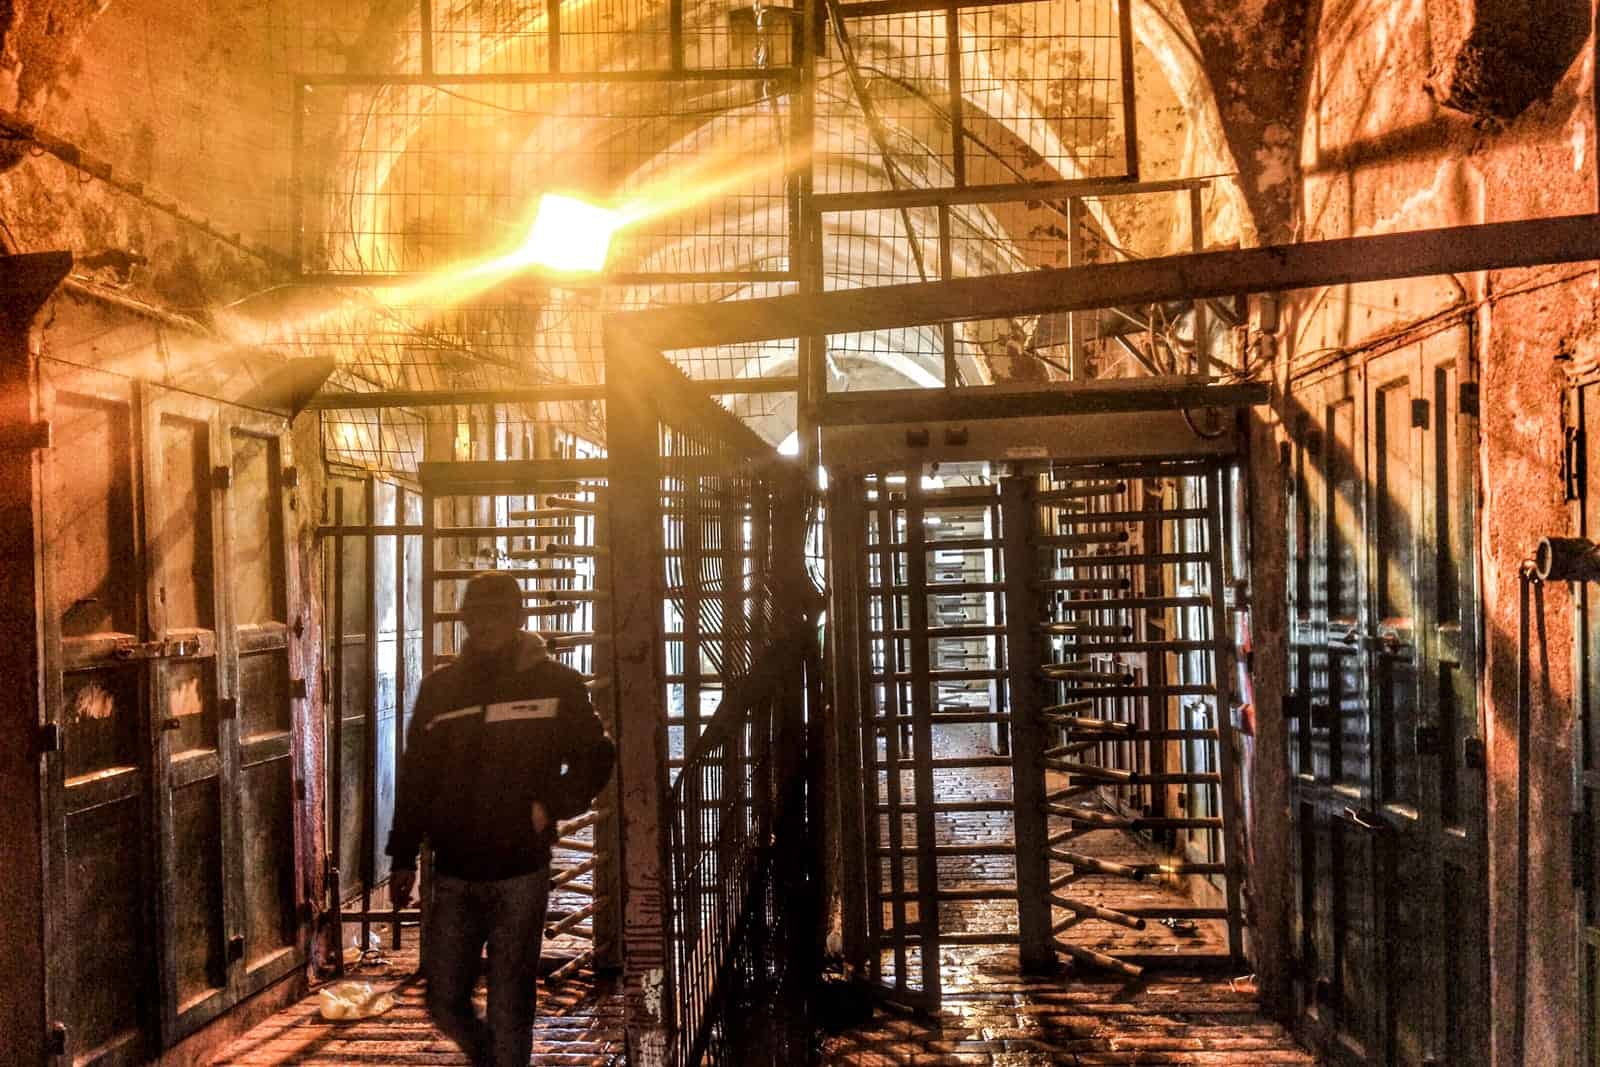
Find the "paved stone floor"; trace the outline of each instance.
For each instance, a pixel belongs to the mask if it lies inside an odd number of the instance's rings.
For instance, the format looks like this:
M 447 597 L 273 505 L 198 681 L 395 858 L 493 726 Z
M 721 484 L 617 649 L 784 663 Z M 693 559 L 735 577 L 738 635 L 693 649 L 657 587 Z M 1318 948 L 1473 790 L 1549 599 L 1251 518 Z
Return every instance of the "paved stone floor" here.
M 388 954 L 388 964 L 353 969 L 349 977 L 395 993 L 396 1004 L 389 1012 L 370 1020 L 328 1023 L 318 1016 L 316 994 L 265 1021 L 228 1047 L 213 1062 L 219 1067 L 239 1067 L 387 1065 L 398 1067 L 465 1067 L 469 1060 L 450 1042 L 432 1028 L 423 1003 L 423 985 L 414 975 L 417 963 L 415 931 L 407 929 L 402 950 Z M 609 981 L 598 981 L 584 970 L 572 979 L 554 986 L 541 985 L 532 1064 L 542 1067 L 621 1067 L 625 1062 L 621 1003 Z
M 1103 1067 L 1107 1065 L 1230 1067 L 1316 1063 L 1281 1027 L 1260 1017 L 1254 986 L 1248 976 L 1197 976 L 1149 971 L 1143 979 L 1125 981 L 1074 965 L 1047 979 L 1025 978 L 1018 973 L 1016 949 L 1008 946 L 946 946 L 941 953 L 942 1006 L 936 1019 L 879 1009 L 867 1024 L 822 1041 L 824 1067 Z M 405 946 L 380 967 L 358 969 L 353 976 L 395 991 L 397 1005 L 374 1020 L 338 1024 L 319 1019 L 315 995 L 264 1022 L 224 1051 L 215 1064 L 243 1067 L 377 1065 L 404 1067 L 460 1067 L 468 1061 L 432 1028 L 425 1014 L 416 968 L 415 933 L 409 930 Z M 533 1062 L 538 1067 L 625 1067 L 621 1005 L 612 985 L 583 972 L 569 982 L 541 989 Z M 1208 923 L 1186 937 L 1154 924 L 1142 932 L 1090 921 L 1066 933 L 1074 942 L 1108 952 L 1135 952 L 1143 956 L 1215 955 L 1226 946 L 1223 925 Z M 1086 877 L 1073 883 L 1072 894 L 1113 909 L 1184 900 L 1172 887 L 1108 877 Z M 1009 856 L 941 857 L 940 882 L 946 890 L 1011 884 L 1015 868 Z M 994 813 L 946 813 L 935 820 L 940 843 L 1010 843 L 1010 819 Z M 941 929 L 952 934 L 1014 930 L 1015 902 L 985 901 L 941 909 Z M 1075 849 L 1129 864 L 1156 858 L 1150 846 L 1118 831 L 1098 831 L 1076 840 Z M 1002 774 L 940 772 L 939 793 L 944 799 L 984 799 L 1004 797 L 1008 787 Z

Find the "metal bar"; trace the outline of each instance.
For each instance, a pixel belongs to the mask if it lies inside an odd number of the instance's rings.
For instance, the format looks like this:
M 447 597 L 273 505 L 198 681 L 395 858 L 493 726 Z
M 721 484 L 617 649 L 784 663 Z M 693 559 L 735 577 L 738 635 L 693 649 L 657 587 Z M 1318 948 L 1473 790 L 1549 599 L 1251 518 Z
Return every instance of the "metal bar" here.
M 1234 296 L 1411 277 L 1423 277 L 1600 259 L 1600 215 L 1576 215 L 1172 256 L 1115 263 L 1043 269 L 999 275 L 643 310 L 614 316 L 644 344 L 659 338 L 666 347 L 703 347 L 831 333 L 852 333 L 1071 310 L 1093 310 L 1120 305 Z
M 1192 372 L 1204 376 L 1211 374 L 1211 353 L 1205 300 L 1196 300 L 1193 304 L 1193 326 L 1196 362 Z M 1202 191 L 1198 186 L 1190 190 L 1189 203 L 1191 230 L 1191 252 L 1201 253 L 1205 247 Z
M 1055 605 L 1056 610 L 1071 612 L 1093 612 L 1156 609 L 1174 607 L 1210 607 L 1209 596 L 1144 596 L 1127 598 L 1096 600 L 1074 600 L 1059 602 Z
M 1136 930 L 1143 930 L 1147 927 L 1144 918 L 1131 915 L 1087 902 L 1052 894 L 1049 898 L 1050 903 L 1063 907 L 1078 915 L 1085 916 Z
M 328 827 L 330 859 L 327 865 L 327 877 L 332 898 L 331 907 L 334 915 L 339 917 L 342 907 L 342 878 L 340 868 L 342 857 L 342 802 L 344 694 L 344 537 L 335 537 L 332 580 L 334 605 L 332 684 L 333 735 L 326 758 L 330 766 L 328 797 Z M 334 954 L 335 973 L 345 973 L 342 920 L 336 930 Z M 334 509 L 337 521 L 344 518 L 344 487 L 334 488 Z
M 954 185 L 958 188 L 966 186 L 966 163 L 962 68 L 962 40 L 960 27 L 959 4 L 951 1 L 945 9 L 946 45 L 946 71 L 948 83 L 948 106 L 952 152 L 952 174 Z M 941 208 L 942 241 L 946 246 L 944 252 L 948 256 L 948 206 Z M 940 276 L 946 279 L 952 277 L 946 265 Z
M 884 731 L 886 779 L 891 810 L 888 822 L 891 888 L 900 893 L 905 887 L 901 775 L 900 724 L 904 717 L 900 685 L 885 686 L 885 713 L 890 720 Z M 879 573 L 880 624 L 886 629 L 899 622 L 897 598 L 888 595 L 895 590 L 895 556 L 887 547 L 894 539 L 894 512 L 886 495 L 879 494 L 877 505 L 880 550 Z M 904 992 L 909 986 L 906 975 L 907 957 L 904 936 L 896 936 L 891 946 L 894 955 L 896 986 Z M 884 644 L 884 669 L 899 673 L 899 642 L 889 641 Z M 905 931 L 907 924 L 906 909 L 902 899 L 892 902 L 892 926 L 897 931 Z M 878 883 L 877 865 L 874 861 L 869 883 Z M 874 735 L 863 738 L 876 752 L 876 739 Z M 879 484 L 887 484 L 887 474 L 879 474 Z M 869 720 L 877 720 L 877 711 L 873 706 Z M 869 780 L 876 791 L 875 773 Z M 870 643 L 867 650 L 870 664 Z
M 357 392 L 321 391 L 304 405 L 304 410 L 360 410 L 482 404 L 599 401 L 606 397 L 605 384 L 561 384 L 520 388 L 477 390 L 444 390 Z
M 423 462 L 418 464 L 418 480 L 437 495 L 461 495 L 488 494 L 502 488 L 514 490 L 531 488 L 545 482 L 592 479 L 598 481 L 606 478 L 609 459 L 561 459 L 451 462 Z
M 860 2 L 840 5 L 842 12 L 846 18 L 869 18 L 895 14 L 930 13 L 948 10 L 1002 7 L 1017 4 L 1036 2 L 1038 0 L 957 0 L 953 4 L 947 0 L 863 0 Z
M 1251 382 L 1228 384 L 1143 378 L 1081 381 L 1025 390 L 1012 386 L 971 387 L 959 390 L 868 390 L 829 394 L 820 401 L 816 419 L 821 426 L 847 426 L 910 422 L 950 422 L 1221 407 L 1251 406 L 1267 402 L 1267 385 Z
M 548 274 L 536 266 L 522 269 L 518 276 L 537 286 L 557 286 L 568 289 L 589 290 L 620 285 L 653 285 L 707 283 L 778 283 L 799 281 L 792 270 L 726 270 L 631 272 L 618 271 L 582 277 Z M 371 289 L 415 285 L 438 275 L 420 271 L 370 272 L 365 271 L 312 271 L 294 276 L 294 284 L 310 287 Z M 599 78 L 603 82 L 631 82 L 652 80 L 647 78 Z M 563 83 L 578 80 L 572 77 L 538 79 L 546 82 Z M 419 84 L 436 85 L 438 80 Z M 489 84 L 504 84 L 503 79 Z
M 1171 553 L 1087 555 L 1067 556 L 1057 564 L 1058 568 L 1068 569 L 1079 568 L 1100 568 L 1139 564 L 1204 563 L 1207 557 L 1203 552 L 1177 552 Z
M 1056 938 L 1054 944 L 1061 951 L 1086 964 L 1112 971 L 1130 978 L 1142 977 L 1143 969 L 1137 965 L 1097 951 Z
M 546 33 L 549 70 L 554 74 L 562 71 L 562 39 L 561 16 L 561 0 L 546 0 Z
M 363 667 L 366 699 L 363 711 L 365 738 L 362 772 L 363 807 L 362 816 L 362 911 L 370 910 L 373 884 L 375 880 L 377 857 L 376 827 L 378 736 L 377 704 L 378 698 L 378 664 L 376 539 L 366 535 L 364 566 L 364 622 L 366 645 Z M 377 478 L 369 475 L 365 480 L 365 516 L 369 521 L 376 517 Z M 361 926 L 361 945 L 364 952 L 370 944 L 370 923 L 363 919 Z
M 1121 47 L 1122 87 L 1124 119 L 1125 171 L 1130 178 L 1137 180 L 1139 173 L 1137 109 L 1134 62 L 1134 32 L 1132 22 L 1132 0 L 1121 0 L 1119 7 L 1119 31 Z
M 1024 622 L 1036 616 L 1038 606 L 1027 578 L 1037 569 L 1032 544 L 1034 503 L 1027 478 L 1010 477 L 1001 484 L 1000 530 L 1002 546 L 1002 571 L 1008 578 L 1004 595 L 1006 660 L 1010 707 L 1011 768 L 1020 961 L 1024 972 L 1039 973 L 1052 969 L 1057 959 L 1050 943 L 1051 911 L 1046 897 L 1049 872 L 1046 844 L 1047 830 L 1044 811 L 1045 773 L 1043 756 L 1046 740 L 1040 717 L 1044 698 L 1035 676 L 1036 667 L 1046 655 L 1037 630 Z
M 921 956 L 923 994 L 937 1004 L 940 995 L 939 908 L 936 894 L 939 878 L 935 849 L 936 829 L 932 808 L 936 798 L 931 763 L 933 753 L 929 642 L 925 637 L 911 639 L 913 743 L 918 851 L 917 888 L 924 898 L 918 909 L 918 920 L 924 931 Z M 925 527 L 921 496 L 921 465 L 908 473 L 906 506 L 907 576 L 911 589 L 908 624 L 915 633 L 925 634 L 928 624 L 928 598 L 924 588 L 926 581 Z
M 939 271 L 939 278 L 948 279 L 953 276 L 953 255 L 950 211 L 948 205 L 940 205 L 937 210 Z M 942 323 L 940 329 L 943 360 L 944 388 L 954 388 L 962 383 L 957 363 L 957 344 L 955 323 Z M 958 140 L 956 148 L 959 160 L 960 145 Z
M 1051 858 L 1083 870 L 1139 881 L 1145 879 L 1146 873 L 1142 867 L 1117 863 L 1058 848 L 1051 848 L 1049 853 Z
M 1085 324 L 1084 317 L 1075 312 L 1067 312 L 1068 340 L 1068 377 L 1071 382 L 1081 382 L 1089 379 L 1085 345 Z M 1083 200 L 1075 195 L 1067 200 L 1066 224 L 1068 239 L 1068 267 L 1080 267 L 1086 265 L 1083 243 L 1084 213 Z
M 833 726 L 839 772 L 832 793 L 836 796 L 841 850 L 841 919 L 845 960 L 864 973 L 867 948 L 866 850 L 869 839 L 865 831 L 863 787 L 866 769 L 861 748 L 862 696 L 860 673 L 861 595 L 866 585 L 863 538 L 864 522 L 860 508 L 861 496 L 855 479 L 839 479 L 830 493 L 826 534 L 829 539 L 828 561 L 833 573 L 829 586 L 831 609 L 828 636 L 832 643 L 831 653 L 834 700 Z
M 434 22 L 432 0 L 419 0 L 418 8 L 420 32 L 420 63 L 422 74 L 429 76 L 433 75 L 435 70 L 433 33 Z
M 726 68 L 687 68 L 671 71 L 630 69 L 575 72 L 500 72 L 416 74 L 401 72 L 384 73 L 324 72 L 298 75 L 306 86 L 335 85 L 381 87 L 388 85 L 414 85 L 426 87 L 497 84 L 510 85 L 613 83 L 659 83 L 675 81 L 767 81 L 787 90 L 797 78 L 796 68 L 789 66 L 761 68 L 746 67 Z M 686 277 L 704 277 L 690 272 Z
M 394 783 L 400 780 L 405 745 L 407 657 L 408 638 L 406 629 L 408 572 L 407 534 L 395 534 L 396 586 L 396 691 L 394 756 L 392 770 Z M 404 523 L 407 513 L 407 501 L 411 494 L 409 490 L 398 488 L 395 520 Z M 390 939 L 392 948 L 398 950 L 401 946 L 400 922 L 398 916 L 391 922 Z M 367 518 L 371 520 L 377 516 L 369 514 Z
M 1222 868 L 1229 916 L 1229 951 L 1236 958 L 1243 959 L 1241 885 L 1244 867 L 1243 819 L 1234 749 L 1234 732 L 1231 702 L 1233 651 L 1222 592 L 1226 584 L 1221 517 L 1224 496 L 1222 471 L 1218 468 L 1205 482 L 1210 514 L 1207 526 L 1210 555 L 1209 567 L 1211 580 L 1213 638 L 1216 647 L 1214 672 L 1216 725 L 1220 735 L 1217 747 L 1220 774 L 1219 790 L 1224 822 L 1225 862 Z
M 1103 522 L 1138 522 L 1151 523 L 1159 521 L 1173 521 L 1205 518 L 1207 513 L 1204 509 L 1191 508 L 1147 511 L 1116 511 L 1095 513 L 1061 514 L 1056 517 L 1059 525 L 1074 525 Z
M 926 188 L 817 194 L 811 199 L 812 206 L 822 214 L 892 209 L 896 207 L 919 208 L 1017 202 L 1023 200 L 1087 199 L 1185 190 L 1195 186 L 1207 184 L 1213 179 L 1202 177 L 1142 182 L 1123 179 L 1085 179 L 1050 182 L 974 185 L 957 188 Z M 940 10 L 947 6 L 942 0 L 926 5 L 931 10 Z M 1024 3 L 1038 0 L 1017 0 Z
M 668 956 L 673 943 L 672 918 L 663 905 L 671 889 L 672 856 L 666 767 L 660 755 L 668 750 L 664 717 L 649 710 L 660 707 L 664 694 L 661 629 L 665 594 L 660 505 L 661 477 L 657 414 L 640 391 L 622 387 L 608 402 L 608 450 L 616 468 L 609 481 L 611 534 L 610 583 L 614 611 L 611 673 L 619 717 L 617 770 L 623 882 L 622 953 L 626 985 L 624 1003 L 631 1061 L 641 1042 L 663 1040 L 670 1023 L 659 1006 L 675 1003 L 674 972 Z M 661 990 L 647 999 L 643 991 L 647 982 Z M 607 335 L 608 364 L 615 341 Z M 624 708 L 635 712 L 622 721 Z

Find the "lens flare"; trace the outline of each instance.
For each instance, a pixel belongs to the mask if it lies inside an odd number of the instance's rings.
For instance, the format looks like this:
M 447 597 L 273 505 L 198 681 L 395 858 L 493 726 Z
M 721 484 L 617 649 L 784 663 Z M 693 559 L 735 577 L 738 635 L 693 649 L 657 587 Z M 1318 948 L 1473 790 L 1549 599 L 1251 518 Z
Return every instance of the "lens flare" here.
M 612 237 L 624 222 L 617 212 L 593 205 L 572 197 L 549 193 L 541 196 L 533 226 L 518 256 L 528 264 L 563 272 L 598 272 L 603 270 Z

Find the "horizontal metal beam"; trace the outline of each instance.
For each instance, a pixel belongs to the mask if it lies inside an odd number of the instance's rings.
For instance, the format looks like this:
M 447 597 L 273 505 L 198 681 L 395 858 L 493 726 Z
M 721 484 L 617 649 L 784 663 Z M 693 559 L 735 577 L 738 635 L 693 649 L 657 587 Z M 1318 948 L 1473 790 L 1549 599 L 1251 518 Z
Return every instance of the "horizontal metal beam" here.
M 813 207 L 821 214 L 855 211 L 1031 201 L 1073 198 L 1092 198 L 1183 191 L 1204 186 L 1214 179 L 1201 177 L 1142 182 L 1131 179 L 1119 180 L 1092 179 L 1069 181 L 999 184 L 932 189 L 924 188 L 820 194 L 812 198 Z
M 608 387 L 602 383 L 577 384 L 554 383 L 547 385 L 501 389 L 350 392 L 328 392 L 317 394 L 301 410 L 359 410 L 413 408 L 466 405 L 582 402 L 605 400 Z M 793 376 L 689 380 L 692 386 L 703 391 L 708 396 L 786 393 L 798 391 L 799 379 Z
M 893 329 L 953 322 L 1290 290 L 1333 285 L 1600 259 L 1600 216 L 1579 215 L 1206 253 L 941 281 L 643 310 L 608 317 L 615 328 L 661 350 Z
M 513 281 L 572 289 L 590 289 L 616 285 L 747 283 L 795 282 L 800 278 L 795 272 L 780 270 L 662 271 L 566 273 L 530 266 L 508 277 Z M 295 284 L 308 287 L 327 288 L 383 288 L 404 286 L 439 277 L 440 271 L 364 272 L 325 271 L 301 273 L 295 277 Z
M 457 495 L 471 493 L 490 495 L 507 489 L 531 491 L 543 484 L 555 481 L 607 478 L 608 460 L 591 458 L 500 461 L 427 462 L 419 463 L 418 477 L 424 489 L 436 495 Z
M 956 422 L 1027 417 L 1166 411 L 1258 405 L 1267 402 L 1269 391 L 1267 384 L 1251 382 L 1226 384 L 1158 379 L 1121 379 L 1067 383 L 1048 388 L 1023 390 L 1007 387 L 977 387 L 965 389 L 890 390 L 832 393 L 820 398 L 816 406 L 816 421 L 821 426 L 867 425 L 908 422 Z M 1121 451 L 1113 441 L 1101 441 L 1110 456 Z
M 433 87 L 498 84 L 529 85 L 533 84 L 658 83 L 707 81 L 771 81 L 779 84 L 799 78 L 800 70 L 795 66 L 765 67 L 604 70 L 600 71 L 436 73 L 350 73 L 336 72 L 299 74 L 298 79 L 304 85 L 343 85 L 381 87 L 388 85 L 415 85 Z
M 577 384 L 562 384 L 502 389 L 351 392 L 325 392 L 313 397 L 305 410 L 355 410 L 432 407 L 443 406 L 524 403 L 553 403 L 604 400 L 607 387 L 603 384 Z

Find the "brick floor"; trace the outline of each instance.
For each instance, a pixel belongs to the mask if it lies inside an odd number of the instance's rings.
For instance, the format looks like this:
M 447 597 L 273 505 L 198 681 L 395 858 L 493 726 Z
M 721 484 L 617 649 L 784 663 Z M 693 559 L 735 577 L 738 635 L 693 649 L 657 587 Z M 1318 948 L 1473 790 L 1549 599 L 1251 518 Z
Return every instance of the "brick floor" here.
M 880 1008 L 871 1023 L 823 1042 L 825 1067 L 1022 1067 L 1124 1065 L 1190 1065 L 1206 1067 L 1317 1063 L 1280 1025 L 1261 1018 L 1250 977 L 1199 977 L 1148 969 L 1143 979 L 1126 981 L 1073 964 L 1047 980 L 1020 976 L 1014 946 L 943 946 L 941 957 L 942 1006 L 936 1020 Z M 1154 922 L 1140 932 L 1096 920 L 1073 926 L 1063 938 L 1105 952 L 1175 957 L 1226 955 L 1226 926 L 1221 921 L 1202 921 L 1192 934 L 1179 934 Z M 1193 904 L 1174 885 L 1094 875 L 1076 879 L 1066 893 L 1108 908 Z M 942 902 L 939 925 L 943 932 L 1002 934 L 1015 931 L 1016 909 L 1013 901 Z M 1012 843 L 1008 815 L 955 812 L 935 815 L 935 837 L 940 844 Z M 1009 857 L 941 857 L 938 864 L 941 889 L 966 889 L 1014 882 L 1014 865 Z M 994 799 L 1010 796 L 1005 770 L 936 771 L 936 791 L 942 800 Z M 1121 863 L 1147 863 L 1163 858 L 1153 846 L 1123 832 L 1104 829 L 1074 839 L 1073 850 Z M 918 973 L 914 953 L 909 970 Z
M 224 1050 L 212 1063 L 232 1067 L 391 1065 L 398 1067 L 463 1067 L 469 1062 L 454 1045 L 433 1029 L 424 1008 L 422 983 L 414 974 L 417 963 L 415 930 L 407 928 L 402 949 L 390 954 L 386 965 L 351 968 L 350 980 L 366 981 L 395 994 L 396 1004 L 388 1013 L 369 1020 L 329 1023 L 318 1016 L 316 994 L 263 1022 Z M 541 982 L 532 1064 L 538 1067 L 621 1067 L 625 1064 L 622 1006 L 612 983 L 583 971 L 570 980 L 551 987 Z

